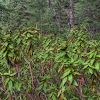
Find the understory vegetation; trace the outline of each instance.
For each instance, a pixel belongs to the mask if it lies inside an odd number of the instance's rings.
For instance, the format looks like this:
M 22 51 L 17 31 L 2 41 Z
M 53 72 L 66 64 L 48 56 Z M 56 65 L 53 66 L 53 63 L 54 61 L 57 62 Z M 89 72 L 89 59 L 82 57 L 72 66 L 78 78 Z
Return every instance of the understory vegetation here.
M 87 32 L 86 25 L 82 24 L 78 26 L 74 26 L 70 31 L 70 35 L 68 33 L 66 37 L 56 36 L 56 37 L 52 34 L 46 35 L 42 35 L 38 31 L 37 27 L 24 28 L 21 30 L 17 30 L 17 32 L 15 33 L 11 31 L 7 31 L 6 34 L 0 33 L 0 81 L 0 99 L 3 100 L 100 100 L 100 41 L 94 40 L 91 39 L 91 34 Z

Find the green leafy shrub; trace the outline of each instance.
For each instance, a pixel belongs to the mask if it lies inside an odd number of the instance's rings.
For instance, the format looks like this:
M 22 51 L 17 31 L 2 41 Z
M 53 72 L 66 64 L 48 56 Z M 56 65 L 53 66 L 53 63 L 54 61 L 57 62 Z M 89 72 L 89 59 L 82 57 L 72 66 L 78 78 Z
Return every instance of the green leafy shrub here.
M 41 100 L 88 100 L 95 99 L 99 100 L 100 96 L 99 91 L 100 83 L 99 85 L 100 79 L 100 46 L 98 41 L 90 39 L 90 35 L 87 31 L 85 26 L 83 25 L 78 26 L 80 27 L 73 27 L 67 39 L 65 39 L 61 37 L 56 37 L 53 35 L 49 35 L 43 36 L 42 37 L 40 33 L 38 33 L 37 29 L 25 29 L 21 30 L 17 33 L 7 32 L 0 41 L 0 47 L 1 45 L 0 54 L 0 80 L 1 78 L 0 88 L 1 92 L 0 93 L 0 99 L 10 100 L 14 99 L 19 100 L 19 99 L 32 100 L 36 100 L 34 99 Z

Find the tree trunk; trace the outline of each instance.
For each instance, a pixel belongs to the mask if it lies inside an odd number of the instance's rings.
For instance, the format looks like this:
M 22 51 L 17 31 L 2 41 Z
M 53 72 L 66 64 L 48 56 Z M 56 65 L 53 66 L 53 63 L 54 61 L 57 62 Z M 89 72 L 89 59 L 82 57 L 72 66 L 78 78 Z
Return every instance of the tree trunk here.
M 73 4 L 74 0 L 70 0 L 70 30 L 73 26 L 73 9 L 74 11 Z

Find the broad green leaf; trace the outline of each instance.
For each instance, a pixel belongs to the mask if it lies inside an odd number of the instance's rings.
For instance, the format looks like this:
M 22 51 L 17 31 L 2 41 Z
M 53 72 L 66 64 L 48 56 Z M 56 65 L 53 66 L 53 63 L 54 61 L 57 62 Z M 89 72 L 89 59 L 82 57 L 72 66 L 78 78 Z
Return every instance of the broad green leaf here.
M 97 54 L 97 50 L 96 53 L 95 51 L 93 57 L 95 58 Z
M 10 70 L 8 72 L 10 75 Z
M 59 97 L 61 93 L 61 90 L 59 90 L 57 97 Z
M 87 65 L 86 65 L 82 68 L 85 69 L 89 66 Z
M 76 80 L 75 79 L 73 84 L 76 86 L 78 86 L 78 84 Z
M 78 72 L 74 72 L 75 74 L 80 75 L 82 75 Z
M 31 34 L 35 33 L 33 32 L 35 31 L 29 31 L 31 30 L 27 31 Z
M 65 86 L 63 84 L 62 88 L 62 92 L 66 91 L 65 90 Z
M 95 65 L 95 67 L 98 71 L 100 69 L 99 62 L 96 62 Z
M 19 90 L 18 88 L 19 92 L 22 85 L 22 83 L 17 84 L 19 85 Z
M 71 70 L 69 67 L 68 69 L 66 69 L 62 77 L 61 78 L 61 79 L 65 77 L 70 74 Z
M 71 73 L 68 77 L 68 79 L 72 84 L 73 80 L 73 75 Z
M 8 84 L 9 80 L 9 79 L 8 77 L 5 81 L 5 86 Z
M 6 38 L 9 38 L 10 36 L 10 34 L 8 34 L 7 33 Z
M 53 94 L 53 92 L 49 94 L 48 93 L 49 98 L 51 98 Z
M 41 85 L 40 85 L 38 89 L 41 90 L 43 88 L 43 84 Z
M 6 50 L 6 46 L 5 49 L 4 47 L 0 53 L 0 55 Z
M 71 70 L 71 68 L 67 68 L 64 72 L 72 71 Z
M 60 57 L 60 55 L 56 55 L 55 60 L 56 62 Z
M 14 88 L 19 91 L 20 91 L 18 84 L 19 83 L 15 83 Z
M 90 62 L 92 66 L 93 64 L 95 60 L 96 59 L 92 59 Z
M 41 37 L 40 33 L 38 37 L 40 41 L 41 43 Z
M 94 74 L 97 78 L 97 73 L 94 69 L 93 72 Z
M 19 37 L 17 40 L 18 45 L 20 43 L 21 39 Z
M 15 73 L 11 74 L 9 75 L 12 76 L 16 75 L 16 73 Z
M 9 87 L 9 90 L 12 90 L 12 85 L 13 87 L 11 79 L 8 83 Z
M 27 42 L 27 47 L 30 43 L 30 38 Z
M 92 54 L 90 54 L 89 58 L 92 58 L 94 54 L 93 52 Z
M 11 45 L 13 44 L 9 45 L 9 48 L 13 49 L 13 45 Z
M 75 62 L 74 61 L 73 57 L 72 59 L 71 57 L 71 63 Z
M 46 79 L 50 79 L 51 77 L 52 76 L 48 75 L 47 74 Z
M 46 87 L 43 87 L 44 92 L 46 93 L 47 91 Z
M 14 82 L 15 80 L 15 78 L 14 77 L 10 77 L 11 81 Z
M 8 44 L 8 43 L 9 42 L 5 42 L 4 44 L 6 48 Z
M 84 47 L 84 43 L 81 43 L 81 46 Z
M 8 90 L 7 88 L 6 93 L 8 93 L 5 99 L 5 100 L 9 100 L 9 98 L 11 95 L 9 91 L 9 88 Z
M 75 54 L 74 56 L 74 60 L 77 60 L 78 58 L 78 54 Z
M 85 61 L 87 62 L 82 62 L 83 65 L 89 65 L 87 64 L 91 61 L 89 60 Z
M 6 50 L 3 55 L 3 57 L 5 57 L 8 51 Z
M 46 81 L 44 84 L 44 87 L 48 86 L 47 85 Z
M 15 40 L 20 36 L 18 35 L 13 39 Z
M 60 53 L 60 57 L 62 57 L 67 53 L 64 51 Z
M 89 68 L 89 71 L 92 75 L 93 73 L 93 69 L 91 68 Z
M 27 37 L 30 37 L 30 33 L 29 34 L 28 32 Z
M 8 56 L 13 57 L 13 53 L 9 52 L 8 55 Z
M 3 73 L 5 74 L 1 74 L 3 75 L 6 76 L 4 75 L 9 75 L 9 73 Z
M 57 100 L 54 94 L 52 97 L 53 100 Z
M 59 73 L 61 71 L 64 65 L 64 62 L 60 67 L 58 71 Z
M 47 40 L 45 44 L 42 46 L 47 47 L 51 41 L 50 39 L 48 40 Z
M 73 97 L 73 98 L 68 99 L 71 100 L 78 100 L 80 99 L 74 96 Z
M 62 88 L 62 84 L 63 85 L 66 83 L 67 79 L 67 77 L 66 77 L 62 80 L 60 88 L 61 86 Z
M 52 47 L 50 47 L 49 50 L 54 50 L 54 48 Z
M 96 57 L 100 58 L 100 55 L 96 55 Z
M 87 69 L 84 74 L 87 75 L 89 72 Z

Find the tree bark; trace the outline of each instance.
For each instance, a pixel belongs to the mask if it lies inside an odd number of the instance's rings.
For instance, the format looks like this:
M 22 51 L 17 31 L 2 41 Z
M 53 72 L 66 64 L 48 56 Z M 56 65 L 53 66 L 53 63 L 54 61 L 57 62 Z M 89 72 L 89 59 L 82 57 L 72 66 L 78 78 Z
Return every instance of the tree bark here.
M 73 10 L 74 12 L 73 4 L 74 0 L 70 0 L 70 30 L 73 26 Z

